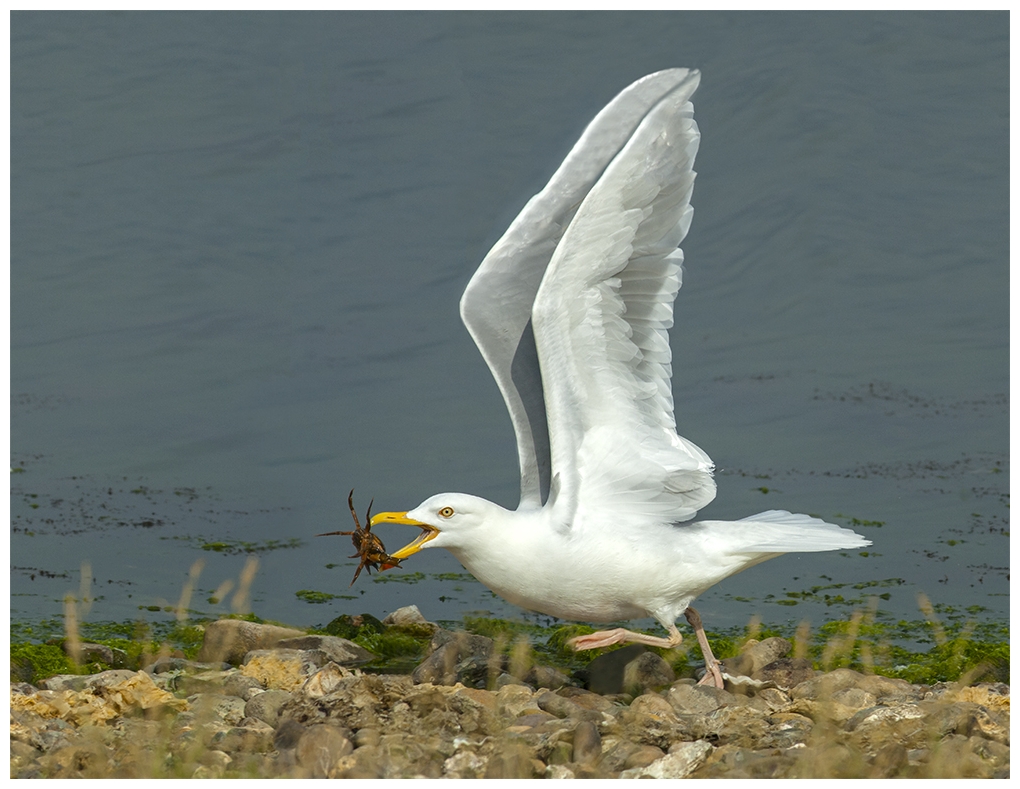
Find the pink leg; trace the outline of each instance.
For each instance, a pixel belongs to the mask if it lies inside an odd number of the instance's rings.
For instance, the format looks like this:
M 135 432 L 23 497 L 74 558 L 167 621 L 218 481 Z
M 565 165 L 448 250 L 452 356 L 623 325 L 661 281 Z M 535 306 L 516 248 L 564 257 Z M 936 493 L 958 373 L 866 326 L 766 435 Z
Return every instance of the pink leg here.
M 685 615 L 689 623 L 694 629 L 706 663 L 706 672 L 698 685 L 712 685 L 720 689 L 724 689 L 724 682 L 719 667 L 719 661 L 714 657 L 705 634 L 700 616 L 696 610 L 689 606 L 686 610 Z
M 619 643 L 632 642 L 656 647 L 671 648 L 679 646 L 682 641 L 682 637 L 675 625 L 671 624 L 668 629 L 669 637 L 663 638 L 635 632 L 620 628 L 580 636 L 570 639 L 567 643 L 576 651 L 581 651 L 603 647 Z

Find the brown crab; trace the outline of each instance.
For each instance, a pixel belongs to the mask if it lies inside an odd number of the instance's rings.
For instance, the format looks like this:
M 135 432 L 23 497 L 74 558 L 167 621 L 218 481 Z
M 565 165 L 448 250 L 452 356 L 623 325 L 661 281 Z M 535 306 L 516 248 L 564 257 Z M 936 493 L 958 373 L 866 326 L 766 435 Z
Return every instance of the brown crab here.
M 321 534 L 315 536 L 350 535 L 357 553 L 348 558 L 355 558 L 360 557 L 360 562 L 350 586 L 353 586 L 363 568 L 367 568 L 370 575 L 373 568 L 381 571 L 399 566 L 401 560 L 387 554 L 384 546 L 379 537 L 371 533 L 371 508 L 374 501 L 370 502 L 366 515 L 366 524 L 363 529 L 353 505 L 353 488 L 349 494 L 348 503 L 356 527 L 354 531 L 338 531 Z

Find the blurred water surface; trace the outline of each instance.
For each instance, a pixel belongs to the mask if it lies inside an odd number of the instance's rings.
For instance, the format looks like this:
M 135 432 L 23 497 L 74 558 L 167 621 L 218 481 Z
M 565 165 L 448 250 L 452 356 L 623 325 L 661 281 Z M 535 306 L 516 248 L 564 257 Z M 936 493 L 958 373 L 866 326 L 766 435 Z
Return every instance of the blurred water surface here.
M 11 509 L 12 617 L 56 617 L 85 560 L 94 574 L 92 619 L 165 616 L 148 608 L 175 603 L 194 561 L 206 561 L 191 608 L 211 614 L 231 607 L 212 592 L 239 573 L 248 551 L 261 559 L 251 603 L 258 614 L 296 624 L 322 623 L 345 611 L 383 613 L 413 601 L 431 619 L 457 619 L 471 610 L 521 616 L 468 577 L 446 551 L 425 551 L 400 569 L 347 586 L 355 568 L 346 538 L 313 536 L 350 525 L 345 496 L 354 487 L 358 508 L 406 509 L 435 492 L 460 489 L 515 507 L 518 483 L 512 431 L 500 395 L 457 315 L 460 292 L 489 247 L 557 165 L 591 117 L 622 88 L 645 73 L 679 65 L 703 70 L 695 105 L 702 138 L 685 275 L 672 334 L 678 429 L 708 451 L 718 465 L 719 496 L 704 514 L 735 519 L 770 507 L 809 512 L 856 528 L 876 543 L 866 554 L 786 556 L 755 568 L 707 592 L 699 606 L 710 628 L 744 623 L 753 612 L 772 622 L 843 617 L 873 594 L 886 614 L 918 619 L 916 596 L 1005 619 L 1008 605 L 1008 20 L 1007 14 L 463 13 L 15 13 L 11 17 Z M 313 605 L 302 590 L 349 596 Z M 391 551 L 412 534 L 382 532 Z

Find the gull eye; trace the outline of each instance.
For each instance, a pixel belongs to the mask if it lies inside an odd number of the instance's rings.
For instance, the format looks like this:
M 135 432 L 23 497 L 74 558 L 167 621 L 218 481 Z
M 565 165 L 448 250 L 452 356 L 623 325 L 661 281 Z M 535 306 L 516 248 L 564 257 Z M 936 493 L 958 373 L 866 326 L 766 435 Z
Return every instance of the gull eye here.
M 438 512 L 439 515 L 444 518 L 448 518 L 452 517 L 454 513 L 454 508 L 448 506 L 441 508 Z

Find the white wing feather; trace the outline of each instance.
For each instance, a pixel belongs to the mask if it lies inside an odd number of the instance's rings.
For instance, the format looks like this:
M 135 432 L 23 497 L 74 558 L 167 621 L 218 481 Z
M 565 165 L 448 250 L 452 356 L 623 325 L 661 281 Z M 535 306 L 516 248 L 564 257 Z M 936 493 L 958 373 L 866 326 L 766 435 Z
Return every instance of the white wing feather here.
M 543 383 L 530 324 L 534 300 L 547 267 L 563 233 L 584 198 L 610 162 L 630 138 L 644 116 L 663 97 L 685 82 L 697 84 L 698 74 L 687 69 L 670 69 L 646 76 L 625 89 L 595 117 L 545 188 L 532 198 L 483 261 L 467 286 L 461 301 L 461 316 L 492 372 L 507 405 L 516 434 L 521 474 L 521 508 L 541 507 L 550 485 L 550 449 L 543 395 Z
M 672 522 L 687 520 L 716 496 L 712 461 L 702 450 L 676 433 L 670 382 L 672 373 L 667 331 L 673 323 L 673 302 L 681 283 L 683 253 L 677 248 L 689 228 L 692 212 L 690 201 L 695 175 L 692 168 L 700 137 L 689 99 L 698 83 L 696 72 L 650 111 L 583 201 L 557 247 L 537 293 L 532 318 L 545 389 L 557 522 L 583 525 L 588 520 L 606 522 L 610 513 L 622 527 L 628 520 Z

